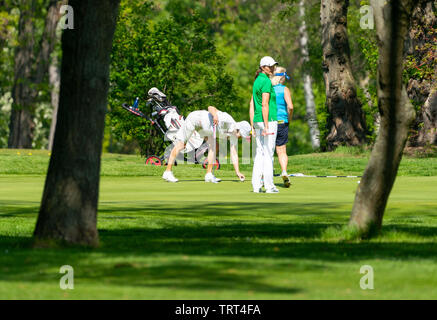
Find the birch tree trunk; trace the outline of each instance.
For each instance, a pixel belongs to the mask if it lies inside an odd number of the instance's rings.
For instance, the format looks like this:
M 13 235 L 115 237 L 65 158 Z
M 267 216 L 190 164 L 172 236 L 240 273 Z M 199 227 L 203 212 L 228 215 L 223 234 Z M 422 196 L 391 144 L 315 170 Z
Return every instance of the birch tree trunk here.
M 378 75 L 378 105 L 381 116 L 379 134 L 357 191 L 349 225 L 357 228 L 363 237 L 370 237 L 381 228 L 384 213 L 389 196 L 395 180 L 407 138 L 409 127 L 414 119 L 415 114 L 402 81 L 404 41 L 408 29 L 413 6 L 413 0 L 393 0 L 387 1 L 371 0 L 375 18 L 379 50 Z
M 94 246 L 98 245 L 97 216 L 101 157 L 104 123 L 107 104 L 107 96 L 109 85 L 109 68 L 113 37 L 116 23 L 119 0 L 70 0 L 69 4 L 74 8 L 74 30 L 64 30 L 62 38 L 62 50 L 61 83 L 59 107 L 53 150 L 46 179 L 40 210 L 34 234 L 37 245 L 45 245 L 47 240 L 64 241 L 68 243 Z
M 351 66 L 350 51 L 347 30 L 347 13 L 349 4 L 349 0 L 321 0 L 321 7 L 322 40 L 323 54 L 323 70 L 326 92 L 326 105 L 329 113 L 328 124 L 330 131 L 327 137 L 327 145 L 330 150 L 340 145 L 348 145 L 352 146 L 364 144 L 365 140 L 365 120 L 360 101 L 358 100 L 356 88 Z
M 60 79 L 60 72 L 58 64 L 57 57 L 52 57 L 52 62 L 49 67 L 49 82 L 51 86 L 51 104 L 53 109 L 52 114 L 52 119 L 50 129 L 49 139 L 48 150 L 52 151 L 57 118 L 58 109 L 59 101 Z
M 318 125 L 316 113 L 316 109 L 312 87 L 312 80 L 310 75 L 306 68 L 304 68 L 303 81 L 304 79 L 304 91 L 306 103 L 306 116 L 310 130 L 311 143 L 314 150 L 320 148 L 320 133 Z M 299 5 L 299 11 L 302 22 L 301 26 L 299 30 L 300 34 L 300 46 L 304 64 L 309 62 L 308 41 L 309 37 L 307 32 L 305 18 L 305 11 L 304 0 L 300 0 Z

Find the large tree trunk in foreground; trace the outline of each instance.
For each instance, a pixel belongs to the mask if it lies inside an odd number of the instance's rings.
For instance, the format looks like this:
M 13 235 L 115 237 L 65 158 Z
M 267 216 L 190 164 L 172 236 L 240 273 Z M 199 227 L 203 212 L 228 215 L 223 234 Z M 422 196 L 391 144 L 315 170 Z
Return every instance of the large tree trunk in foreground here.
M 407 95 L 405 87 L 402 82 L 404 39 L 407 33 L 413 5 L 413 0 L 385 1 L 371 0 L 375 18 L 379 48 L 378 77 L 378 102 L 381 118 L 379 133 L 369 161 L 358 189 L 356 195 L 351 217 L 350 225 L 357 227 L 363 237 L 371 236 L 375 231 L 379 231 L 382 225 L 383 216 L 389 196 L 395 180 L 410 126 L 414 118 L 415 113 Z
M 35 23 L 37 8 L 38 4 L 36 0 L 29 0 L 22 3 L 20 7 L 20 15 L 18 31 L 18 40 L 19 44 L 16 50 L 15 59 L 15 64 L 14 85 L 12 91 L 13 102 L 9 127 L 10 131 L 8 143 L 8 148 L 32 148 L 32 144 L 34 136 L 34 115 L 39 91 L 38 86 L 44 81 L 48 71 L 50 56 L 54 48 L 56 37 L 56 27 L 60 17 L 59 9 L 62 2 L 55 0 L 48 1 L 47 12 L 45 20 L 43 35 L 37 45 L 34 40 L 36 31 Z
M 312 87 L 312 80 L 310 74 L 306 68 L 304 68 L 303 81 L 304 79 L 304 89 L 306 104 L 306 116 L 307 120 L 310 130 L 310 134 L 312 146 L 313 149 L 320 149 L 320 133 L 317 120 L 316 113 L 316 109 Z M 305 11 L 304 0 L 300 0 L 299 5 L 299 11 L 302 22 L 300 29 L 300 45 L 304 63 L 309 62 L 308 39 L 309 39 L 306 27 L 305 16 Z
M 348 145 L 352 146 L 364 144 L 365 140 L 365 119 L 361 108 L 361 104 L 357 97 L 357 92 L 351 66 L 350 51 L 347 32 L 347 13 L 349 4 L 349 0 L 321 0 L 321 7 L 322 40 L 323 52 L 323 68 L 326 91 L 326 105 L 329 113 L 328 124 L 330 132 L 327 137 L 327 145 L 330 150 L 340 145 Z
M 97 212 L 100 170 L 100 163 L 109 79 L 110 56 L 117 15 L 119 0 L 72 0 L 68 3 L 74 8 L 75 21 L 74 30 L 65 30 L 62 37 L 62 48 L 63 54 L 61 70 L 61 85 L 58 115 L 53 150 L 46 179 L 38 220 L 34 234 L 38 245 L 44 245 L 46 240 L 58 240 L 73 244 L 98 245 Z

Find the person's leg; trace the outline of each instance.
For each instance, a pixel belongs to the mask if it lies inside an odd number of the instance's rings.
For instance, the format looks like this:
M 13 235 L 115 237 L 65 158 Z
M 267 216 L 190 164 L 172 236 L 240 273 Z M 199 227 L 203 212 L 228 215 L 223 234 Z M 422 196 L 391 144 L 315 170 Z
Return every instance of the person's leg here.
M 286 151 L 286 145 L 281 145 L 283 146 L 276 146 L 276 152 L 278 156 L 279 164 L 280 162 L 281 171 L 282 171 L 281 175 L 287 172 L 288 158 Z
M 282 173 L 280 174 L 283 175 L 285 171 L 286 173 L 287 168 L 287 164 L 288 160 L 286 154 L 286 143 L 288 139 L 288 124 L 286 123 L 280 123 L 278 125 L 276 143 L 276 151 L 278 158 Z
M 171 152 L 169 157 L 167 166 L 166 171 L 171 171 L 176 158 L 180 151 L 181 152 L 184 148 L 184 143 L 181 141 L 177 141 L 174 147 Z
M 208 137 L 208 161 L 207 172 L 205 175 L 205 182 L 217 183 L 221 181 L 221 179 L 216 178 L 212 172 L 214 165 L 216 157 L 216 151 L 215 153 L 216 144 L 215 146 L 216 142 L 212 137 Z
M 253 189 L 256 193 L 262 186 L 262 182 L 261 181 L 263 176 L 264 164 L 263 165 L 264 159 L 264 150 L 263 146 L 264 142 L 264 137 L 261 135 L 263 126 L 262 123 L 255 123 L 254 126 L 256 135 L 255 139 L 256 147 L 256 151 L 254 161 L 252 176 L 252 183 Z
M 176 135 L 176 138 L 175 145 L 170 154 L 169 157 L 167 166 L 166 171 L 171 171 L 174 163 L 178 155 L 184 148 L 184 146 L 185 142 L 189 141 L 189 140 L 194 132 L 194 127 L 191 123 L 190 117 L 190 113 L 187 118 L 179 130 Z
M 176 143 L 169 156 L 167 167 L 163 174 L 162 178 L 167 181 L 173 183 L 178 182 L 178 179 L 174 177 L 174 176 L 171 170 L 176 158 L 180 151 L 184 150 L 184 143 L 181 141 L 176 142 Z
M 207 139 L 208 147 L 208 155 L 207 157 L 208 161 L 207 170 L 207 174 L 210 173 L 212 173 L 212 171 L 216 156 L 215 155 L 215 145 L 212 137 L 208 137 Z
M 281 176 L 284 183 L 284 188 L 289 188 L 291 184 L 288 175 L 287 171 L 288 157 L 286 153 L 286 145 L 281 145 L 283 146 L 277 146 L 276 149 L 278 157 L 282 172 L 281 171 Z
M 264 184 L 266 191 L 276 188 L 275 187 L 273 179 L 273 163 L 272 154 L 270 146 L 272 142 L 270 141 L 273 140 L 273 135 L 268 135 L 264 137 L 263 150 L 264 150 L 263 155 L 263 168 Z
M 276 141 L 277 129 L 277 121 L 273 121 L 269 123 L 269 131 L 275 133 L 272 135 L 268 135 L 265 140 L 264 147 L 265 152 L 264 155 L 264 183 L 266 190 L 271 190 L 276 189 L 273 179 L 273 169 L 274 153 Z
M 277 137 L 278 131 L 278 125 L 277 121 L 272 121 L 270 122 L 269 123 L 269 131 L 274 134 L 272 135 L 270 135 L 271 139 L 268 140 L 268 149 L 271 155 L 272 162 L 274 159 L 274 155 L 276 144 Z

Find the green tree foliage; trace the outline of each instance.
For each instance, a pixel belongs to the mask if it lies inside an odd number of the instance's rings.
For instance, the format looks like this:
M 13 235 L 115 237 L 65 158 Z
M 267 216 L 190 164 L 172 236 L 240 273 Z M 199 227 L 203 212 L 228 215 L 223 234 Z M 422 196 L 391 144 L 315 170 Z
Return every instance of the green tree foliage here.
M 10 113 L 12 101 L 11 94 L 14 81 L 14 60 L 16 49 L 18 45 L 18 25 L 20 14 L 20 9 L 22 5 L 29 5 L 29 2 L 20 1 L 7 0 L 2 2 L 2 6 L 0 6 L 0 148 L 6 148 L 8 144 Z M 39 93 L 33 112 L 35 125 L 34 138 L 32 145 L 33 148 L 40 149 L 47 147 L 51 120 L 52 110 L 50 103 L 50 93 L 51 89 L 48 83 L 48 75 L 42 83 L 38 84 L 38 89 Z M 35 25 L 35 32 L 32 36 L 35 43 L 41 42 L 44 28 L 44 22 L 47 14 L 48 0 L 38 0 L 33 2 L 33 6 L 32 18 Z M 34 54 L 35 60 L 39 52 L 35 50 Z M 59 53 L 61 48 L 58 48 Z
M 359 11 L 362 7 L 371 5 L 369 0 L 356 0 L 350 2 L 350 6 L 348 12 L 348 28 L 349 40 L 351 51 L 352 66 L 357 86 L 357 93 L 360 100 L 363 103 L 362 108 L 366 118 L 367 137 L 368 141 L 373 142 L 376 136 L 375 120 L 378 114 L 377 101 L 377 76 L 378 50 L 375 29 L 363 29 L 360 24 L 365 14 Z M 369 92 L 367 97 L 365 91 Z
M 14 67 L 14 48 L 16 45 L 17 27 L 19 15 L 19 10 L 12 10 L 11 5 L 7 0 L 0 9 L 0 148 L 7 148 L 9 130 L 8 126 L 9 122 L 11 106 L 11 96 L 10 92 L 13 84 Z
M 305 63 L 302 58 L 299 41 L 300 37 L 299 30 L 302 24 L 298 6 L 299 1 L 295 0 L 283 0 L 281 5 L 277 6 L 274 13 L 271 15 L 269 31 L 264 36 L 264 50 L 276 55 L 278 60 L 286 69 L 291 78 L 286 84 L 291 90 L 294 107 L 293 121 L 291 122 L 289 136 L 290 143 L 286 146 L 289 154 L 300 154 L 312 152 L 309 128 L 307 124 L 306 113 L 306 105 L 303 87 L 303 70 L 308 70 L 312 78 L 312 87 L 315 100 L 318 125 L 320 132 L 322 150 L 324 147 L 324 138 L 328 132 L 326 125 L 327 112 L 325 104 L 325 92 L 322 69 L 321 70 L 322 60 L 321 31 L 320 18 L 320 0 L 310 0 L 306 1 L 305 18 L 307 31 L 309 39 L 308 43 L 309 61 Z M 260 25 L 260 32 L 264 26 Z M 255 33 L 253 37 L 258 37 Z
M 260 58 L 265 55 L 273 56 L 287 71 L 291 78 L 286 84 L 291 90 L 294 106 L 294 114 L 290 129 L 288 152 L 292 154 L 311 152 L 309 132 L 305 117 L 305 104 L 302 75 L 304 70 L 309 70 L 312 77 L 322 148 L 327 134 L 326 121 L 328 115 L 325 104 L 325 89 L 323 80 L 320 15 L 320 0 L 305 0 L 305 18 L 309 40 L 309 62 L 303 63 L 298 42 L 301 23 L 298 10 L 298 0 L 198 0 L 123 0 L 113 46 L 109 103 L 109 111 L 106 121 L 104 149 L 113 152 L 134 152 L 140 149 L 143 154 L 159 153 L 163 150 L 164 140 L 149 123 L 130 114 L 120 107 L 123 102 L 132 103 L 136 97 L 140 97 L 140 108 L 144 108 L 147 91 L 154 86 L 165 92 L 173 104 L 178 106 L 185 116 L 194 109 L 205 109 L 209 104 L 231 113 L 236 120 L 248 120 L 248 111 L 254 77 Z M 359 95 L 366 117 L 369 141 L 373 141 L 376 134 L 374 122 L 378 115 L 376 91 L 376 76 L 378 53 L 374 29 L 362 29 L 359 22 L 363 16 L 359 8 L 369 4 L 369 0 L 350 0 L 348 15 L 348 31 L 353 69 Z M 17 29 L 20 12 L 17 0 L 3 0 L 0 9 L 0 147 L 6 147 L 11 104 L 10 94 L 14 77 L 14 52 L 17 45 Z M 404 75 L 405 81 L 410 81 L 417 97 L 411 97 L 418 113 L 426 97 L 416 84 L 434 84 L 436 63 L 435 46 L 436 28 L 418 24 L 415 30 L 413 42 L 417 44 L 407 55 Z M 46 148 L 51 118 L 50 87 L 45 80 L 39 87 L 38 103 L 35 107 L 35 136 L 33 148 Z M 36 4 L 35 11 L 35 40 L 37 44 L 43 31 L 47 0 L 34 0 Z M 421 128 L 419 122 L 413 130 Z
M 407 41 L 406 59 L 405 59 L 403 79 L 407 86 L 407 91 L 416 112 L 416 120 L 410 131 L 409 140 L 408 142 L 410 146 L 423 146 L 423 141 L 420 141 L 421 131 L 424 130 L 424 120 L 423 107 L 428 96 L 437 86 L 437 3 L 430 1 L 423 1 L 416 9 L 412 17 L 409 35 Z
M 147 121 L 133 116 L 120 107 L 123 102 L 133 103 L 136 96 L 140 98 L 140 109 L 145 112 L 145 102 L 148 90 L 152 87 L 157 87 L 165 93 L 173 105 L 177 105 L 184 116 L 195 109 L 205 109 L 210 105 L 215 105 L 218 109 L 232 113 L 238 105 L 238 100 L 233 87 L 233 79 L 224 71 L 225 61 L 217 51 L 209 32 L 209 26 L 195 10 L 188 14 L 176 16 L 172 15 L 153 20 L 151 16 L 160 13 L 149 4 L 141 1 L 122 1 L 118 23 L 114 39 L 110 80 L 111 84 L 109 100 L 110 108 L 110 124 L 114 139 L 128 141 L 133 136 L 140 147 L 142 154 L 159 154 L 163 149 L 163 137 L 158 134 Z M 113 140 L 112 147 L 116 146 Z

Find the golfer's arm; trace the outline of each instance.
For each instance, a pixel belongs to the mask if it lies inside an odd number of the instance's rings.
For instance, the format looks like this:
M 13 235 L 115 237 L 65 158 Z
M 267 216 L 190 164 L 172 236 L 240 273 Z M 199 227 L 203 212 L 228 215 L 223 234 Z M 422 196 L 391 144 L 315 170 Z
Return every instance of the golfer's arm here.
M 290 90 L 286 87 L 284 89 L 284 98 L 286 102 L 287 106 L 287 110 L 289 117 L 289 122 L 291 122 L 293 114 L 293 104 L 292 102 Z
M 268 130 L 268 123 L 269 109 L 269 105 L 270 93 L 263 93 L 262 96 L 262 113 L 265 129 L 267 133 Z
M 208 111 L 213 117 L 217 115 L 218 109 L 212 106 L 209 106 L 208 109 Z
M 237 174 L 240 173 L 239 168 L 239 163 L 238 154 L 237 152 L 235 143 L 231 143 L 233 142 L 231 141 L 230 151 L 232 164 L 233 164 L 235 171 Z
M 250 119 L 250 124 L 253 130 L 253 126 L 254 112 L 254 106 L 253 95 L 252 95 L 250 103 L 249 113 Z

